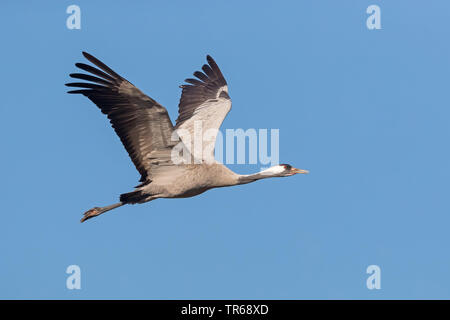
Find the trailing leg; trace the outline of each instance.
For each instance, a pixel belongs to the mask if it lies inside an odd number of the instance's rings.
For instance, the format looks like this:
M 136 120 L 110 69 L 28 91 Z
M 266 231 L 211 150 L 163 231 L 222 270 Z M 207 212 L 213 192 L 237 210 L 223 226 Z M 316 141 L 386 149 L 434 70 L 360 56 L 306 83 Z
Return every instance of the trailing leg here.
M 95 207 L 85 212 L 82 219 L 81 218 L 81 222 L 83 222 L 91 218 L 95 217 L 113 209 L 117 208 L 125 204 L 126 203 L 120 202 L 118 202 L 118 203 L 103 207 Z

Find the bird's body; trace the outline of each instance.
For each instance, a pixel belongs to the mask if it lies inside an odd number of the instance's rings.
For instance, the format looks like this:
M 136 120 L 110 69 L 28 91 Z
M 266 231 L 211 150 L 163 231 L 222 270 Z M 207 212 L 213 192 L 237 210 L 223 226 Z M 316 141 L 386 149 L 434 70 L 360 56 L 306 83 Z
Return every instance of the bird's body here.
M 137 191 L 149 196 L 149 198 L 143 199 L 142 203 L 157 198 L 182 198 L 191 197 L 202 193 L 210 189 L 238 184 L 238 175 L 233 172 L 226 167 L 218 163 L 212 164 L 195 164 L 175 165 L 164 175 L 161 178 L 141 187 L 137 188 Z
M 208 63 L 202 67 L 203 72 L 198 71 L 193 74 L 199 79 L 186 79 L 187 85 L 182 85 L 182 94 L 179 106 L 179 115 L 174 127 L 166 109 L 154 100 L 143 93 L 136 87 L 93 56 L 83 52 L 84 56 L 100 69 L 79 62 L 75 66 L 92 74 L 77 73 L 69 75 L 74 78 L 90 81 L 69 83 L 66 86 L 79 88 L 68 92 L 84 95 L 94 102 L 108 118 L 141 175 L 140 184 L 131 192 L 122 194 L 118 203 L 103 207 L 96 207 L 87 211 L 81 221 L 94 217 L 125 204 L 143 203 L 159 198 L 183 198 L 195 196 L 210 189 L 249 183 L 263 178 L 288 176 L 298 173 L 307 173 L 307 171 L 293 168 L 289 165 L 278 165 L 253 175 L 238 175 L 214 159 L 214 146 L 218 129 L 231 108 L 231 100 L 228 94 L 228 86 L 218 66 L 211 57 L 207 56 Z M 199 123 L 204 134 L 198 138 L 195 131 Z M 202 140 L 198 151 L 195 141 Z

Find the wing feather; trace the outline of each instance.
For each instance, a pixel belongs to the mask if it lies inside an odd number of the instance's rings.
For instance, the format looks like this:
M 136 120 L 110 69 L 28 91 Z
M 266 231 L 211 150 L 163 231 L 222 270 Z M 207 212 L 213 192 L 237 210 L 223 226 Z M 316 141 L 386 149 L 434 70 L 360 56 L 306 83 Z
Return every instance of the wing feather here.
M 84 82 L 67 83 L 65 86 L 85 89 L 68 91 L 67 93 L 82 94 L 94 102 L 109 119 L 114 129 L 128 153 L 136 168 L 141 175 L 141 183 L 151 178 L 151 172 L 152 166 L 170 163 L 170 152 L 174 144 L 170 139 L 174 129 L 166 109 L 154 100 L 145 94 L 102 62 L 90 54 L 83 52 L 84 57 L 100 69 L 81 63 L 76 63 L 77 67 L 94 75 L 75 73 L 69 75 L 73 78 L 95 82 L 96 84 Z
M 186 79 L 187 84 L 181 86 L 182 92 L 179 104 L 179 115 L 177 119 L 175 128 L 183 142 L 195 159 L 208 162 L 214 162 L 214 146 L 218 131 L 224 119 L 231 108 L 231 100 L 228 94 L 228 90 L 227 83 L 219 68 L 213 58 L 208 55 L 207 58 L 208 63 L 202 66 L 203 72 L 196 70 L 193 74 L 197 79 Z M 194 148 L 194 139 L 196 139 L 194 130 L 196 121 L 200 121 L 203 133 L 207 133 L 209 137 L 205 137 L 202 133 L 202 149 L 200 155 Z M 189 135 L 189 142 L 185 136 L 186 133 Z

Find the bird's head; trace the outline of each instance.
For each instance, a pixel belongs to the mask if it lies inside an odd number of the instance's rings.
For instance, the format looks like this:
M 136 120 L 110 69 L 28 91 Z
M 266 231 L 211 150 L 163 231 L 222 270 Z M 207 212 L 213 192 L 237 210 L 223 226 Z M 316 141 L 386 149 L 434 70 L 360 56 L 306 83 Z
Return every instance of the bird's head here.
M 261 172 L 261 174 L 270 176 L 283 177 L 290 176 L 301 173 L 302 174 L 306 174 L 310 172 L 307 170 L 299 169 L 295 168 L 288 164 L 280 164 L 271 167 Z

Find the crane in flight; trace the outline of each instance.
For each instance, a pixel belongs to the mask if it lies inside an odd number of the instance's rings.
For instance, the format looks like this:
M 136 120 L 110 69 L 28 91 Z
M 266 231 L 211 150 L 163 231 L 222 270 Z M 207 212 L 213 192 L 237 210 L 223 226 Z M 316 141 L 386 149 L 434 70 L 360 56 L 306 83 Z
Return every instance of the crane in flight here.
M 207 63 L 203 65 L 202 70 L 194 72 L 195 78 L 185 79 L 186 84 L 181 86 L 182 92 L 179 104 L 179 114 L 174 127 L 165 108 L 92 55 L 83 52 L 84 57 L 97 67 L 82 63 L 74 64 L 80 69 L 88 73 L 71 73 L 70 77 L 86 81 L 67 83 L 66 86 L 76 88 L 67 92 L 71 94 L 82 94 L 91 100 L 107 117 L 141 176 L 139 185 L 132 191 L 121 195 L 118 203 L 102 207 L 95 207 L 85 212 L 80 222 L 82 222 L 111 210 L 127 204 L 145 203 L 160 198 L 182 198 L 195 196 L 213 188 L 224 187 L 250 183 L 265 178 L 290 176 L 300 173 L 308 173 L 307 170 L 297 169 L 288 164 L 276 165 L 255 174 L 243 175 L 235 173 L 214 159 L 214 148 L 217 132 L 231 108 L 231 102 L 226 81 L 215 61 L 208 54 Z M 203 131 L 213 132 L 207 141 L 203 141 L 200 152 L 196 152 L 193 139 L 196 122 L 201 122 Z M 180 153 L 173 150 L 180 144 L 188 155 L 183 161 L 173 156 Z M 173 137 L 179 137 L 180 142 Z

